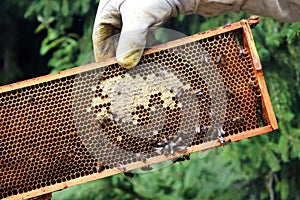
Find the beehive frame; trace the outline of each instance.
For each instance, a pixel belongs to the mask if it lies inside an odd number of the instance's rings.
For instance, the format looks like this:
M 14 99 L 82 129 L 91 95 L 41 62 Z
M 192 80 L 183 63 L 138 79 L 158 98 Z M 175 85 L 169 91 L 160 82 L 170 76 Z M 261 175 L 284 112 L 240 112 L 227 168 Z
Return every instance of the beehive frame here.
M 251 18 L 222 27 L 170 42 L 151 48 L 145 52 L 141 62 L 147 73 L 147 67 L 151 62 L 159 65 L 161 59 L 167 64 L 165 70 L 156 69 L 154 79 L 166 80 L 171 77 L 170 73 L 183 73 L 191 87 L 182 86 L 181 90 L 190 91 L 194 94 L 188 101 L 203 99 L 203 106 L 195 107 L 201 111 L 205 126 L 195 126 L 192 122 L 185 127 L 187 132 L 190 127 L 196 132 L 191 140 L 184 136 L 173 135 L 166 132 L 179 132 L 180 127 L 175 126 L 174 130 L 164 129 L 164 134 L 153 131 L 151 141 L 140 140 L 141 145 L 135 148 L 128 138 L 134 138 L 116 131 L 115 136 L 106 135 L 115 145 L 132 152 L 137 157 L 131 160 L 132 154 L 124 155 L 124 160 L 116 155 L 109 155 L 103 160 L 96 155 L 103 156 L 103 152 L 97 150 L 102 143 L 89 143 L 91 137 L 99 137 L 93 133 L 86 133 L 86 130 L 95 130 L 94 125 L 98 123 L 103 132 L 112 130 L 118 122 L 118 116 L 106 108 L 112 106 L 112 101 L 119 102 L 111 97 L 111 102 L 105 100 L 110 94 L 104 92 L 102 83 L 121 83 L 113 79 L 116 77 L 136 79 L 136 75 L 143 72 L 141 67 L 130 73 L 116 65 L 116 58 L 108 59 L 100 63 L 94 63 L 53 74 L 17 83 L 4 86 L 0 88 L 0 162 L 0 199 L 27 199 L 67 188 L 76 185 L 138 168 L 174 158 L 189 153 L 206 150 L 230 141 L 234 142 L 278 129 L 276 120 L 263 76 L 262 67 L 255 46 L 250 27 L 260 22 L 256 16 Z M 181 60 L 177 55 L 177 48 L 181 48 L 187 52 L 189 47 L 195 55 L 190 62 L 197 62 L 206 66 L 212 65 L 222 72 L 220 76 L 224 83 L 225 90 L 214 91 L 206 85 L 206 79 L 201 77 L 203 84 L 194 80 L 199 79 L 192 69 L 185 72 L 184 69 L 168 71 L 168 66 L 175 65 L 168 56 L 175 56 L 179 65 L 190 58 L 183 56 Z M 176 109 L 182 109 L 183 104 L 179 100 L 182 92 L 165 83 L 168 91 L 152 93 L 151 103 L 146 106 L 160 105 L 154 109 L 168 110 L 177 113 Z M 230 95 L 238 97 L 246 96 L 250 109 L 249 113 L 238 114 L 232 113 L 215 113 L 211 111 L 213 99 L 198 97 L 208 92 L 216 96 L 224 94 L 228 97 L 226 101 L 231 110 L 238 109 L 244 111 L 241 106 L 249 106 L 241 101 L 230 100 Z M 140 123 L 142 118 L 146 120 L 148 111 L 152 112 L 151 107 L 143 113 L 131 110 L 133 122 L 125 123 L 129 128 L 146 126 Z M 170 137 L 176 142 L 183 139 L 185 144 L 175 145 L 171 152 L 169 145 L 167 151 L 161 144 Z M 208 126 L 215 117 L 219 125 L 219 116 L 224 119 L 222 127 L 216 127 Z M 238 77 L 239 71 L 245 64 L 246 73 L 242 72 L 242 77 L 236 79 L 237 83 L 226 76 Z M 86 89 L 86 85 L 81 85 L 82 80 L 89 83 L 89 79 L 96 80 L 96 85 Z M 90 122 L 87 114 L 81 117 L 83 111 L 94 115 L 95 122 Z M 196 54 L 195 47 L 204 43 L 208 43 L 197 49 L 207 53 Z M 245 81 L 239 89 L 235 89 L 234 84 L 239 84 L 239 80 Z M 211 129 L 223 134 L 220 139 Z M 121 87 L 111 94 L 121 94 Z M 93 100 L 89 100 L 85 95 L 93 94 Z M 178 123 L 176 117 L 169 119 L 174 123 Z M 227 48 L 223 43 L 225 37 L 228 42 Z M 207 61 L 203 55 L 207 55 L 212 59 Z M 155 145 L 150 147 L 146 145 L 152 143 L 154 139 Z M 242 37 L 242 41 L 237 41 L 238 35 Z M 144 95 L 137 95 L 134 100 L 143 101 L 136 98 Z M 184 114 L 175 114 L 183 119 Z M 94 106 L 81 106 L 86 103 Z M 141 106 L 135 109 L 146 110 Z M 238 60 L 230 62 L 231 57 Z M 230 70 L 222 73 L 223 68 Z M 150 152 L 155 148 L 158 153 Z M 138 80 L 150 80 L 144 77 Z M 229 71 L 235 67 L 237 71 Z M 258 118 L 258 110 L 262 120 Z M 211 81 L 215 85 L 220 83 Z M 219 51 L 214 53 L 214 48 Z M 216 105 L 221 104 L 216 100 Z M 90 123 L 95 123 L 92 128 Z M 238 104 L 237 108 L 232 105 Z M 105 137 L 99 136 L 101 140 Z M 192 113 L 197 116 L 197 112 Z M 242 91 L 235 94 L 238 90 Z M 235 125 L 239 123 L 244 125 Z

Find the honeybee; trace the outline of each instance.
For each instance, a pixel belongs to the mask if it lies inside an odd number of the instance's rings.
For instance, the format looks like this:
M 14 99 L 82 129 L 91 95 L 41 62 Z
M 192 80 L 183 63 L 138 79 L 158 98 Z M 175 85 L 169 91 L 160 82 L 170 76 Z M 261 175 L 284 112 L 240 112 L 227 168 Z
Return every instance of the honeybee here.
M 197 125 L 195 131 L 198 135 L 199 134 L 201 133 L 201 129 L 199 125 Z
M 214 112 L 210 112 L 209 114 L 212 119 L 212 120 L 216 119 L 216 116 Z
M 148 166 L 141 167 L 141 170 L 146 171 L 151 171 L 153 169 L 150 165 L 146 165 Z
M 250 79 L 247 83 L 248 86 L 252 89 L 256 89 L 255 82 L 251 80 Z
M 180 157 L 172 159 L 172 163 L 182 162 L 186 160 L 182 157 Z
M 134 176 L 134 174 L 130 172 L 123 172 L 124 175 L 129 178 L 133 178 Z
M 237 116 L 239 117 L 234 118 L 232 121 L 237 124 L 242 122 L 242 117 Z
M 242 57 L 245 53 L 245 51 L 242 46 L 240 46 L 239 55 L 239 57 Z
M 220 137 L 225 134 L 225 132 L 221 126 L 219 127 L 217 127 L 218 136 Z
M 175 94 L 175 95 L 176 98 L 180 98 L 182 94 L 184 91 L 184 89 L 180 87 L 176 88 L 177 87 L 171 87 L 170 92 Z
M 175 96 L 176 98 L 180 98 L 182 95 L 184 91 L 183 88 L 179 88 L 179 90 L 177 92 Z
M 186 160 L 190 160 L 190 154 L 185 154 L 187 155 L 183 155 L 183 156 L 185 159 Z
M 225 88 L 225 92 L 231 96 L 234 96 L 234 92 L 227 88 L 226 90 Z
M 154 150 L 154 152 L 158 154 L 159 155 L 161 155 L 163 153 L 163 149 L 165 148 L 161 147 L 155 147 Z
M 166 73 L 162 70 L 160 70 L 159 73 L 161 77 L 165 77 Z
M 124 172 L 125 170 L 126 172 L 126 168 L 125 165 L 120 164 L 118 168 L 119 169 Z
M 101 172 L 105 170 L 105 166 L 100 162 L 97 163 L 97 169 L 96 167 L 97 171 L 97 172 Z
M 135 154 L 137 159 L 140 160 L 142 156 L 141 157 L 141 153 L 137 153 Z
M 145 164 L 146 160 L 146 157 L 144 156 L 140 153 L 136 153 L 136 157 L 138 160 L 142 160 Z
M 96 76 L 96 80 L 97 79 L 101 81 L 105 80 L 105 78 L 103 74 L 97 74 Z
M 200 89 L 197 93 L 196 91 L 196 95 L 199 96 L 203 95 L 203 93 Z
M 177 145 L 183 141 L 181 137 L 178 137 L 177 141 L 174 143 Z
M 204 128 L 204 131 L 209 131 L 212 127 L 210 125 L 202 127 Z
M 28 96 L 26 100 L 29 102 L 32 102 L 33 101 L 33 97 L 32 96 Z
M 170 145 L 170 154 L 173 155 L 174 155 L 174 150 L 173 146 Z
M 221 136 L 219 136 L 218 139 L 222 146 L 224 146 L 226 143 L 226 139 Z
M 164 155 L 166 156 L 170 154 L 170 149 L 171 151 L 170 147 L 169 143 L 168 145 L 167 143 L 164 147 Z
M 217 60 L 216 64 L 220 64 L 223 60 L 224 58 L 224 54 L 221 54 Z
M 180 146 L 176 147 L 176 148 L 179 153 L 187 151 L 187 146 Z
M 115 120 L 117 117 L 117 115 L 111 111 L 110 110 L 106 112 L 109 114 L 109 119 L 113 122 L 115 122 Z
M 190 160 L 190 154 L 185 154 L 187 155 L 184 155 L 180 157 L 172 159 L 172 161 L 173 163 L 187 161 L 185 160 Z
M 104 116 L 101 120 L 103 125 L 107 125 L 109 123 L 110 119 L 109 118 L 105 116 L 105 118 Z

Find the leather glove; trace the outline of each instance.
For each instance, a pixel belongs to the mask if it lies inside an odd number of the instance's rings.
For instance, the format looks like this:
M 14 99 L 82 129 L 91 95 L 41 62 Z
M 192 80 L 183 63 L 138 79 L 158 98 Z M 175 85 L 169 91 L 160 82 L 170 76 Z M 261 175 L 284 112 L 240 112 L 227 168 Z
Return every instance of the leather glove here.
M 137 65 L 141 57 L 146 44 L 147 33 L 151 29 L 157 28 L 163 25 L 165 21 L 171 17 L 176 17 L 178 13 L 187 14 L 197 13 L 206 16 L 213 16 L 231 11 L 238 12 L 241 10 L 254 14 L 265 16 L 269 16 L 282 21 L 300 21 L 300 0 L 143 0 L 101 0 L 98 9 L 94 25 L 93 34 L 94 55 L 97 62 L 104 58 L 116 56 L 118 63 L 126 69 L 130 69 Z M 119 38 L 112 35 L 122 32 Z

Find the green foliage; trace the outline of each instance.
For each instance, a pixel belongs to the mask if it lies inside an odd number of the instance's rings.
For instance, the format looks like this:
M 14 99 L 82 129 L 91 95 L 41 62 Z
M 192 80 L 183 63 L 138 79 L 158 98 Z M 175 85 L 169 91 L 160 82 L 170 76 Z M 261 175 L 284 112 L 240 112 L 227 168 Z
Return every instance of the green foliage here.
M 30 18 L 36 16 L 40 24 L 36 29 L 36 33 L 46 32 L 47 34 L 42 42 L 40 50 L 40 55 L 52 54 L 48 64 L 49 67 L 53 68 L 52 73 L 67 69 L 81 65 L 83 60 L 92 49 L 91 37 L 92 33 L 92 25 L 97 6 L 97 2 L 92 0 L 86 1 L 56 0 L 49 1 L 47 0 L 34 0 L 28 8 L 25 14 L 25 17 Z
M 124 177 L 122 174 L 89 183 L 71 188 L 65 191 L 55 193 L 52 199 L 72 199 L 76 200 L 87 199 L 95 199 L 99 200 L 104 199 L 162 199 L 171 200 L 176 199 L 180 200 L 191 199 L 231 199 L 236 198 L 243 199 L 245 194 L 238 192 L 247 186 L 244 183 L 247 178 L 246 174 L 241 169 L 237 169 L 232 162 L 228 160 L 223 156 L 221 154 L 222 149 L 215 149 L 207 156 L 202 159 L 198 158 L 197 154 L 193 154 L 190 161 L 186 161 L 182 163 L 176 163 L 158 171 L 139 174 L 135 173 L 135 177 L 131 179 Z
M 299 185 L 300 165 L 299 161 L 300 155 L 300 70 L 300 23 L 282 23 L 272 19 L 261 17 L 261 22 L 253 31 L 257 47 L 264 69 L 266 79 L 273 105 L 279 124 L 279 130 L 271 133 L 255 137 L 251 140 L 243 140 L 238 143 L 233 143 L 223 148 L 214 149 L 208 156 L 201 159 L 197 158 L 197 154 L 193 154 L 190 162 L 174 164 L 162 170 L 144 174 L 138 174 L 132 179 L 127 179 L 122 174 L 74 187 L 54 194 L 54 199 L 176 199 L 269 199 L 273 197 L 277 199 L 300 199 Z M 25 16 L 29 20 L 36 20 L 40 23 L 36 28 L 36 34 L 43 36 L 40 48 L 40 54 L 49 58 L 48 64 L 54 72 L 66 69 L 80 65 L 92 49 L 91 37 L 92 33 L 92 26 L 97 7 L 97 1 L 93 0 L 84 1 L 80 0 L 73 1 L 69 0 L 46 0 L 18 1 L 14 0 L 5 2 L 0 8 L 0 28 L 4 27 L 14 20 L 13 16 L 3 18 L 2 13 L 7 12 L 12 5 L 20 11 L 16 14 L 18 18 Z M 231 23 L 251 15 L 244 13 L 230 13 L 211 18 L 205 18 L 198 15 L 185 16 L 181 15 L 176 19 L 170 19 L 164 27 L 174 29 L 189 35 Z M 2 38 L 0 45 L 5 44 Z
M 298 22 L 299 23 L 295 23 L 291 24 L 290 28 L 287 31 L 287 40 L 289 44 L 290 45 L 294 43 L 295 42 L 297 42 L 297 40 L 300 36 L 300 23 Z

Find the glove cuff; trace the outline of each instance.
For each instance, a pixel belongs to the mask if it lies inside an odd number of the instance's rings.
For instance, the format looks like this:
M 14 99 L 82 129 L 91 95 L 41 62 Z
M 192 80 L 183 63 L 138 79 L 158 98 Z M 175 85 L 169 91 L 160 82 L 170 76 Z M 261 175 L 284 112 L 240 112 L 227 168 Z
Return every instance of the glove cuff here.
M 196 13 L 205 16 L 214 16 L 231 11 L 238 12 L 242 9 L 240 9 L 243 4 L 244 0 L 166 0 L 169 2 L 174 4 L 172 5 L 176 5 L 177 9 L 177 14 L 179 12 L 183 14 L 192 14 Z

